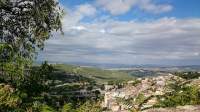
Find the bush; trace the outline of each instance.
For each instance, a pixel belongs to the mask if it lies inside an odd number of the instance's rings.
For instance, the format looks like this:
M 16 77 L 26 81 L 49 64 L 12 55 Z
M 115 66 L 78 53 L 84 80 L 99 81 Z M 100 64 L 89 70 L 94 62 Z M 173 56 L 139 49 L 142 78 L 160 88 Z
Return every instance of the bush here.
M 9 111 L 18 109 L 18 107 L 21 103 L 21 99 L 20 98 L 17 94 L 16 90 L 12 87 L 9 85 L 4 84 L 0 84 L 0 110 Z
M 176 72 L 175 75 L 188 80 L 188 79 L 192 79 L 199 78 L 200 77 L 200 73 L 196 72 Z
M 73 110 L 73 105 L 70 103 L 66 103 L 68 104 L 64 104 L 64 106 L 62 108 L 61 112 L 75 112 L 74 108 Z
M 160 97 L 159 99 L 160 99 L 158 104 L 156 105 L 159 107 L 175 107 L 181 105 L 181 106 L 186 105 L 196 105 L 200 104 L 200 95 L 199 88 L 198 88 L 195 86 L 188 86 L 184 85 L 183 87 L 179 87 L 181 88 L 176 90 L 176 91 L 168 93 L 163 96 Z
M 86 101 L 88 102 L 86 102 L 82 105 L 75 111 L 79 112 L 102 112 L 102 109 L 100 105 L 100 102 Z

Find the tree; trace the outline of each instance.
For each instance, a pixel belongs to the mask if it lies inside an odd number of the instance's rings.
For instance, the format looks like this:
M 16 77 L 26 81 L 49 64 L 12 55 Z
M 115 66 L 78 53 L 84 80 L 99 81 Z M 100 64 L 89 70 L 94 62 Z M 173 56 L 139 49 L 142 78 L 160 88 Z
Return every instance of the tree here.
M 25 66 L 28 66 L 32 60 L 36 55 L 35 56 L 37 50 L 43 49 L 44 45 L 44 41 L 48 39 L 52 34 L 53 31 L 61 30 L 61 20 L 60 20 L 63 14 L 63 12 L 59 6 L 59 3 L 55 0 L 0 0 L 0 41 L 1 45 L 6 46 L 10 46 L 8 47 L 12 49 L 12 56 L 8 56 L 10 52 L 6 51 L 6 47 L 0 47 L 5 49 L 0 51 L 1 58 L 4 55 L 12 58 L 6 59 L 5 57 L 3 62 L 0 63 L 6 65 L 9 59 L 9 68 L 12 70 L 3 70 L 0 72 L 7 71 L 5 72 L 11 71 L 15 71 L 11 68 L 19 69 L 21 72 L 18 73 L 18 75 L 23 75 Z M 11 74 L 12 75 L 13 74 L 9 72 L 9 74 Z
M 27 76 L 24 78 L 26 79 L 23 83 L 20 88 L 24 90 L 22 91 L 26 91 L 26 93 L 30 96 L 28 97 L 40 95 L 43 91 L 44 92 L 48 91 L 50 82 L 51 80 L 51 76 L 53 72 L 53 67 L 51 65 L 47 64 L 46 60 L 41 66 L 32 67 L 30 71 L 32 72 Z
M 4 64 L 3 63 L 7 61 L 7 62 L 11 60 L 13 54 L 12 51 L 12 47 L 6 44 L 0 44 L 0 51 L 1 55 L 0 56 L 1 70 L 0 71 L 1 71 L 0 75 L 3 75 L 4 73 Z
M 60 8 L 57 0 L 0 0 L 0 63 L 1 67 L 0 72 L 0 83 L 5 83 L 10 86 L 14 90 L 5 88 L 4 86 L 0 87 L 0 99 L 2 102 L 0 100 L 0 110 L 6 112 L 7 108 L 14 108 L 22 109 L 24 112 L 27 108 L 31 110 L 34 104 L 35 100 L 42 99 L 41 94 L 44 90 L 45 85 L 47 81 L 48 76 L 52 71 L 52 67 L 47 65 L 45 62 L 38 71 L 40 74 L 35 75 L 31 70 L 31 62 L 36 56 L 37 51 L 43 49 L 45 40 L 49 39 L 54 31 L 60 30 L 62 32 L 61 24 L 61 20 L 63 13 L 62 9 Z M 41 104 L 41 111 L 46 111 L 46 110 L 54 112 L 54 110 L 46 105 Z M 13 103 L 15 105 L 9 105 Z M 6 107 L 6 108 L 1 107 Z
M 0 42 L 6 43 L 12 46 L 12 47 L 14 51 L 15 55 L 19 55 L 23 57 L 29 58 L 33 56 L 35 54 L 33 54 L 37 48 L 43 48 L 44 42 L 44 41 L 50 37 L 53 30 L 57 30 L 61 29 L 61 23 L 60 19 L 62 15 L 62 12 L 56 1 L 57 0 L 1 0 L 0 3 L 0 18 L 1 22 L 0 27 L 1 32 L 0 35 Z

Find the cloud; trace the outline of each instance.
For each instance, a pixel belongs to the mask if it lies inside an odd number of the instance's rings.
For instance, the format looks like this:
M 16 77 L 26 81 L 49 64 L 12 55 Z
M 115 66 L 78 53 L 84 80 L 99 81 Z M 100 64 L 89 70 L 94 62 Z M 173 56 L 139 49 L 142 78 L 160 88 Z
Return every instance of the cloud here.
M 140 0 L 139 4 L 139 8 L 145 11 L 146 11 L 156 14 L 160 13 L 167 12 L 171 11 L 173 8 L 171 5 L 167 4 L 156 4 L 152 3 L 152 0 Z
M 85 4 L 77 6 L 77 11 L 74 13 L 78 13 L 78 15 L 91 16 L 95 15 L 96 13 L 96 8 L 89 4 Z
M 75 6 L 77 7 L 73 10 L 69 9 L 66 8 L 66 13 L 67 13 L 64 18 L 63 21 L 64 25 L 63 23 L 64 26 L 62 27 L 67 28 L 70 26 L 76 25 L 77 24 L 83 19 L 86 17 L 92 17 L 96 15 L 97 11 L 95 7 L 89 4 L 81 4 L 83 5 Z
M 59 62 L 84 62 L 107 63 L 134 64 L 143 64 L 162 63 L 166 64 L 173 63 L 180 63 L 184 64 L 191 63 L 195 64 L 200 62 L 200 41 L 199 37 L 200 27 L 200 19 L 196 18 L 185 19 L 169 18 L 164 18 L 145 22 L 137 21 L 122 21 L 114 20 L 110 19 L 106 21 L 97 21 L 93 23 L 81 23 L 79 22 L 70 26 L 69 26 L 68 22 L 64 23 L 65 34 L 62 38 L 59 34 L 55 34 L 55 38 L 51 38 L 51 39 L 47 41 L 45 49 L 39 56 L 39 60 L 40 59 Z M 66 23 L 68 26 L 66 27 Z
M 129 11 L 132 7 L 132 6 L 136 4 L 136 0 L 97 0 L 97 4 L 101 6 L 106 10 L 108 10 L 111 14 L 116 15 L 123 14 Z
M 124 14 L 131 10 L 133 8 L 137 7 L 145 11 L 156 14 L 170 11 L 174 8 L 171 5 L 167 4 L 157 4 L 153 3 L 153 0 L 97 0 L 96 4 L 102 7 L 106 10 L 110 12 L 113 15 L 117 15 Z

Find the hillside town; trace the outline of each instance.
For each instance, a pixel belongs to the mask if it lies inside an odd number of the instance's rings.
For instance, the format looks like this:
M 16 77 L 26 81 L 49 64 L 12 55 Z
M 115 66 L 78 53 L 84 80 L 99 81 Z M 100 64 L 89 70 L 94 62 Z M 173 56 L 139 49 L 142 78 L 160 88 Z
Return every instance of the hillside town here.
M 154 77 L 139 78 L 133 81 L 129 81 L 125 84 L 120 85 L 122 86 L 116 85 L 106 85 L 105 87 L 105 91 L 104 100 L 103 104 L 102 104 L 104 108 L 108 108 L 106 109 L 111 111 L 108 112 L 130 112 L 128 111 L 132 109 L 145 110 L 151 108 L 158 103 L 158 96 L 161 96 L 168 92 L 173 91 L 172 89 L 168 88 L 168 85 L 173 83 L 174 84 L 178 82 L 186 83 L 187 81 L 184 79 L 180 77 L 170 74 L 166 74 L 166 75 Z M 199 79 L 196 79 L 189 83 L 190 84 L 200 85 L 200 81 Z M 130 98 L 131 99 L 133 100 L 130 102 L 128 102 Z M 149 111 L 152 112 L 156 112 L 154 111 Z

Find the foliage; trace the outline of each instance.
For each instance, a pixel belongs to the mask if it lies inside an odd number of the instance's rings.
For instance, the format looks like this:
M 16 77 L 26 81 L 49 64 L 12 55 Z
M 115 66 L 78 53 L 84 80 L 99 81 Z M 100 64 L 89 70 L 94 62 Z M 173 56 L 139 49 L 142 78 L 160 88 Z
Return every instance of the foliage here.
M 31 71 L 30 69 L 30 73 L 29 75 L 25 77 L 24 83 L 19 87 L 21 90 L 26 91 L 26 94 L 27 92 L 29 96 L 35 96 L 41 94 L 43 92 L 47 91 L 48 89 L 48 81 L 51 80 L 51 73 L 53 72 L 53 68 L 52 66 L 47 64 L 47 62 L 44 62 L 41 66 L 36 68 L 37 67 L 32 67 Z
M 48 39 L 51 35 L 52 31 L 57 30 L 61 30 L 61 19 L 63 12 L 59 6 L 58 1 L 52 0 L 0 0 L 0 22 L 1 20 L 0 27 L 0 55 L 1 73 L 2 77 L 0 78 L 2 82 L 9 83 L 14 86 L 17 87 L 22 85 L 25 79 L 27 73 L 28 74 L 32 63 L 31 63 L 35 56 L 36 51 L 43 48 L 44 44 L 44 41 Z
M 100 102 L 88 101 L 86 102 L 82 105 L 75 111 L 79 112 L 102 112 L 101 105 L 100 107 Z
M 44 104 L 38 101 L 34 101 L 36 102 L 33 102 L 33 105 L 27 109 L 26 110 L 26 111 L 31 112 L 56 112 L 56 110 L 46 104 Z
M 9 111 L 13 110 L 19 108 L 17 107 L 21 104 L 21 100 L 20 98 L 17 94 L 16 90 L 12 87 L 9 85 L 4 84 L 0 84 L 0 110 Z
M 182 105 L 196 105 L 200 104 L 200 92 L 198 87 L 192 85 L 188 86 L 190 85 L 184 85 L 180 86 L 176 86 L 176 90 L 174 91 L 169 92 L 162 96 L 159 96 L 158 100 L 159 99 L 160 99 L 157 105 L 154 106 L 156 107 L 175 107 L 180 105 L 184 106 Z M 174 89 L 174 86 L 173 87 Z
M 11 46 L 8 44 L 4 44 L 0 43 L 0 51 L 1 55 L 0 56 L 0 60 L 1 62 L 8 61 L 8 62 L 11 61 L 11 60 L 13 56 L 13 51 L 12 53 L 13 49 L 12 46 Z
M 10 82 L 14 85 L 19 85 L 19 81 L 22 79 L 23 79 L 24 68 L 25 62 L 27 65 L 27 61 L 25 60 L 21 57 L 16 57 L 14 62 L 13 60 L 13 50 L 12 46 L 11 46 L 7 44 L 0 44 L 0 52 L 1 56 L 0 54 L 1 71 L 1 76 L 0 78 L 5 82 Z
M 175 75 L 188 80 L 191 79 L 199 78 L 200 77 L 200 73 L 196 72 L 175 72 Z
M 50 37 L 53 30 L 57 30 L 61 29 L 61 23 L 60 19 L 62 16 L 62 11 L 59 7 L 57 1 L 53 0 L 1 0 L 0 5 L 0 22 L 1 20 L 0 29 L 1 33 L 0 34 L 0 41 L 1 43 L 5 43 L 9 45 L 13 48 L 14 56 L 18 56 L 31 59 L 30 58 L 34 55 L 35 49 L 40 48 L 42 48 L 44 44 L 44 41 Z
M 74 108 L 73 110 L 73 105 L 70 103 L 66 103 L 68 104 L 64 104 L 62 108 L 61 112 L 75 112 Z
M 41 108 L 40 112 L 55 112 L 55 110 L 51 107 L 47 105 L 43 104 L 41 107 Z
M 7 109 L 14 108 L 16 111 L 16 109 L 20 109 L 24 111 L 27 109 L 33 110 L 37 110 L 39 109 L 43 110 L 47 109 L 48 110 L 52 110 L 49 108 L 47 108 L 47 104 L 46 106 L 42 104 L 35 102 L 40 101 L 45 102 L 45 95 L 41 94 L 44 92 L 47 92 L 48 88 L 47 88 L 48 86 L 46 82 L 51 79 L 50 78 L 49 75 L 50 75 L 52 71 L 52 67 L 46 62 L 36 69 L 33 68 L 34 72 L 30 72 L 32 73 L 24 77 L 23 83 L 20 84 L 22 85 L 17 86 L 13 86 L 13 87 L 9 85 L 1 84 L 0 89 L 0 99 L 3 101 L 0 101 L 0 107 L 1 109 L 6 111 Z M 38 74 L 35 74 L 36 73 Z M 39 106 L 36 106 L 37 105 Z

